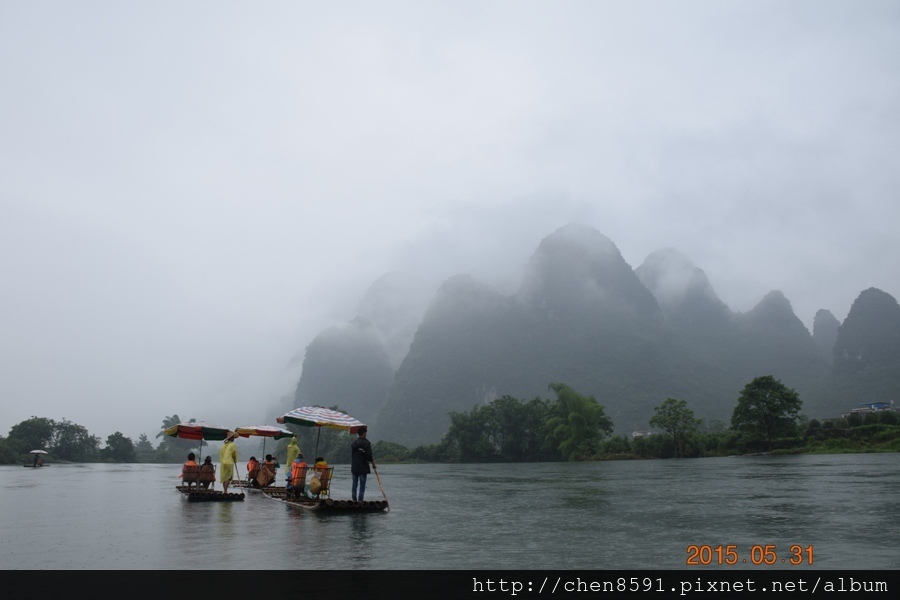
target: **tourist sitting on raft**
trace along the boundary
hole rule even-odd
[[[249,485],[255,487],[259,487],[259,482],[258,484],[257,478],[260,472],[260,464],[255,456],[251,456],[247,464],[247,477]]]
[[[270,454],[267,454],[264,464],[271,472],[274,476],[276,473],[279,466],[280,466],[274,456]]]
[[[199,475],[199,485],[203,487],[203,489],[208,489],[212,483],[214,490],[215,474],[215,466],[212,462],[211,456],[207,456],[204,461],[204,463],[200,466]]]
[[[308,465],[304,459],[302,453],[298,453],[290,467],[290,471],[286,479],[286,492],[289,497],[308,497],[306,486],[306,477],[308,469]]]
[[[199,485],[200,468],[197,462],[195,454],[192,452],[187,455],[187,460],[184,464],[180,476],[182,479],[183,484],[186,484],[190,489],[195,482]]]
[[[265,487],[270,485],[275,481],[276,477],[277,466],[271,454],[267,454],[264,462],[260,465],[258,473],[256,477],[256,481],[253,483],[254,487]]]
[[[320,456],[316,458],[313,466],[314,474],[310,480],[306,488],[310,496],[317,498],[325,491],[329,489],[328,483],[330,482],[331,470],[324,458]]]

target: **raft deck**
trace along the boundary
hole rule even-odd
[[[243,501],[246,495],[242,492],[236,493],[230,492],[226,493],[218,490],[208,490],[194,486],[189,487],[183,485],[179,485],[175,488],[185,496],[187,500],[193,502],[211,502],[234,501]]]
[[[390,510],[387,500],[364,501],[340,500],[329,498],[318,498],[292,497],[284,493],[274,493],[264,490],[264,495],[270,498],[275,499],[290,505],[310,510],[334,513],[353,513],[386,512]]]

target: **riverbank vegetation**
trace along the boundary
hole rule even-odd
[[[555,399],[534,398],[525,401],[506,395],[466,412],[450,412],[450,428],[438,444],[410,448],[383,439],[372,445],[377,462],[435,462],[458,463],[579,461],[686,458],[766,453],[781,454],[875,452],[900,452],[900,413],[889,410],[824,420],[804,418],[800,412],[802,404],[798,394],[770,376],[761,376],[748,383],[740,394],[729,425],[719,421],[705,422],[695,416],[687,401],[668,397],[655,408],[649,424],[655,429],[613,436],[614,424],[596,398],[582,395],[562,382],[548,385]],[[53,462],[181,463],[198,442],[165,436],[162,430],[180,421],[178,415],[164,417],[155,448],[145,433],[135,442],[118,431],[108,436],[102,448],[100,438],[68,420],[57,421],[37,416],[12,426],[7,437],[0,436],[0,464],[29,463],[32,449],[45,449]],[[326,450],[333,463],[347,462],[340,452],[347,438],[330,429],[314,440],[322,455]],[[312,445],[312,428],[297,433],[307,447]],[[272,452],[287,442],[282,439]]]
[[[802,403],[796,392],[770,376],[761,376],[748,383],[741,392],[729,426],[719,420],[706,423],[696,417],[686,401],[669,398],[656,407],[649,424],[657,429],[626,435],[611,436],[612,424],[594,398],[581,395],[561,383],[549,386],[558,395],[555,401],[536,398],[526,402],[507,396],[463,413],[451,413],[451,427],[440,443],[411,449],[387,441],[374,444],[374,452],[381,462],[533,462],[567,460],[615,460],[707,457],[765,453],[782,454],[813,453],[900,452],[900,415],[892,411],[873,412],[826,420],[806,420],[800,413]]]

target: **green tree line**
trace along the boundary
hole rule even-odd
[[[178,415],[164,417],[157,439],[162,438],[155,449],[147,434],[141,434],[136,442],[118,431],[108,436],[102,449],[100,437],[92,434],[83,426],[64,419],[60,421],[34,416],[13,426],[5,438],[0,435],[0,464],[28,463],[32,457],[31,450],[45,450],[48,454],[48,461],[80,463],[102,462],[125,463],[182,463],[187,453],[197,448],[197,442],[164,436],[164,429],[180,421]]]
[[[564,384],[554,383],[549,388],[556,393],[555,401],[537,398],[524,402],[510,396],[504,396],[486,405],[473,407],[470,412],[450,413],[451,426],[439,444],[410,449],[390,442],[379,441],[373,447],[380,461],[485,462],[683,458],[768,452],[783,453],[826,453],[868,451],[900,451],[900,414],[890,411],[823,421],[805,419],[800,412],[802,403],[797,392],[768,375],[755,378],[740,391],[729,425],[717,420],[706,424],[694,414],[685,400],[667,398],[655,407],[649,424],[660,431],[644,436],[611,436],[613,425],[596,399],[583,396]]]
[[[105,447],[101,447],[101,439],[89,433],[85,427],[65,420],[60,421],[34,416],[13,426],[5,438],[0,435],[0,464],[31,463],[33,456],[31,450],[41,449],[48,452],[47,462],[69,462],[78,463],[101,462],[128,463],[182,463],[190,451],[201,456],[214,455],[205,442],[201,453],[199,442],[165,435],[165,429],[182,422],[197,422],[194,418],[183,420],[176,414],[164,417],[156,436],[157,444],[156,448],[146,434],[141,434],[136,442],[117,431],[106,438]],[[296,434],[300,447],[308,459],[313,459],[315,454],[325,457],[331,464],[349,463],[349,438],[348,433],[327,428],[303,427],[291,424],[285,426]],[[264,451],[284,459],[289,438],[276,441],[268,440]],[[241,458],[247,458],[255,453],[242,453]]]
[[[697,457],[768,452],[794,453],[803,452],[830,453],[866,451],[900,451],[900,414],[890,411],[826,420],[807,420],[801,415],[802,402],[797,393],[769,375],[755,378],[740,391],[729,425],[716,421],[706,424],[695,416],[687,401],[668,397],[655,407],[649,424],[659,432],[644,436],[611,436],[615,426],[595,397],[582,395],[564,383],[551,383],[548,387],[556,397],[548,399],[538,397],[525,401],[507,395],[467,412],[450,412],[451,426],[438,444],[409,448],[383,439],[372,446],[378,462],[407,461],[472,463],[491,462],[534,462]],[[66,420],[56,421],[43,417],[33,417],[13,426],[5,438],[0,435],[0,464],[29,463],[34,449],[47,450],[51,462],[181,463],[189,451],[198,451],[198,442],[164,435],[164,430],[182,421],[178,415],[164,416],[155,448],[145,433],[135,442],[118,431],[107,437],[104,448],[99,437],[90,434],[85,427]],[[333,430],[290,426],[308,459],[315,453],[333,463],[347,462],[347,434]],[[283,456],[287,438],[270,445],[272,455]]]

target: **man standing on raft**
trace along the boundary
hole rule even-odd
[[[367,432],[367,426],[360,426],[357,431],[358,437],[351,445],[351,468],[352,482],[351,497],[353,501],[363,501],[365,492],[367,475],[370,473],[369,463],[371,463],[373,468],[375,467],[371,444],[366,438]]]

